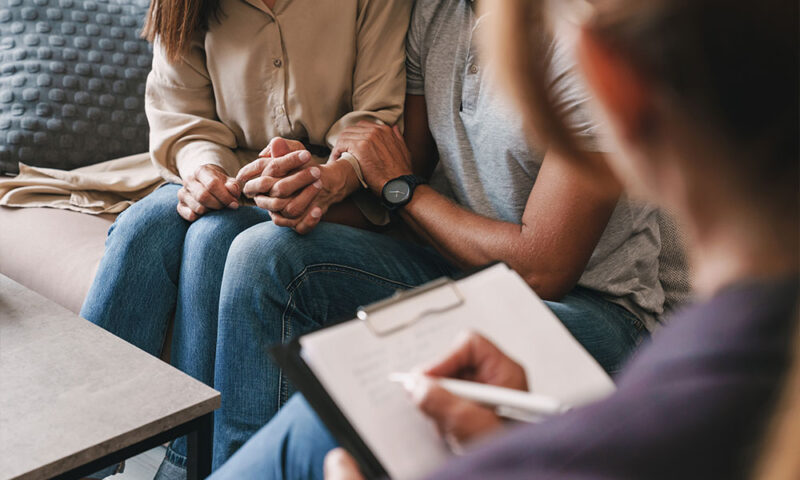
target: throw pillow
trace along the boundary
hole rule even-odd
[[[149,0],[6,0],[0,4],[0,172],[18,172],[17,162],[43,167],[71,169],[141,152],[147,151],[148,129],[143,107],[145,81],[151,65],[150,45],[139,37]]]

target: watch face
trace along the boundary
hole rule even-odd
[[[410,195],[410,186],[403,180],[399,179],[395,179],[386,184],[384,192],[384,196],[387,201],[394,204],[399,204],[407,200]]]

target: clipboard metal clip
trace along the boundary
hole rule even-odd
[[[455,281],[448,277],[443,277],[416,288],[397,292],[387,299],[359,308],[356,317],[365,322],[373,333],[377,336],[386,336],[416,323],[426,317],[432,315],[440,314],[459,307],[465,303],[465,299],[459,290]],[[381,318],[379,323],[375,317],[381,311],[410,299],[445,288],[443,298],[437,298],[437,304],[428,306],[417,313],[403,318],[392,319]]]

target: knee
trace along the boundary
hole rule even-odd
[[[235,237],[228,252],[225,269],[226,275],[245,275],[253,279],[267,277],[280,276],[284,273],[292,271],[302,263],[302,256],[304,249],[304,238],[289,228],[278,227],[269,221],[249,228]]]
[[[202,216],[191,224],[188,228],[185,238],[184,247],[184,252],[198,253],[203,254],[210,252],[215,252],[224,256],[228,246],[240,231],[240,228],[232,215],[227,215],[232,212],[224,211],[214,211]]]
[[[130,207],[119,216],[109,231],[108,246],[120,248],[131,253],[144,254],[151,254],[169,249],[179,252],[189,224],[179,216],[176,210],[178,185],[168,185],[160,188],[143,199]]]

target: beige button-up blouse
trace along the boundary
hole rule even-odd
[[[190,50],[175,64],[169,63],[156,42],[152,70],[147,80],[146,111],[150,125],[150,154],[165,179],[176,182],[204,164],[218,164],[233,176],[242,165],[254,159],[273,137],[279,136],[332,147],[342,129],[364,119],[378,119],[388,124],[396,124],[402,113],[405,91],[405,40],[412,4],[411,0],[278,0],[272,11],[259,0],[221,0],[222,14],[219,21],[211,21],[209,31],[193,43]]]

